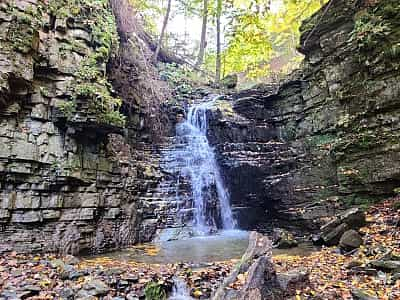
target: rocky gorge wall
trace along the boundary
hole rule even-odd
[[[128,245],[147,238],[145,228],[140,227],[143,208],[141,199],[151,187],[158,185],[157,158],[157,151],[149,141],[142,141],[140,137],[143,120],[138,107],[122,115],[121,110],[122,103],[107,77],[107,64],[116,52],[119,44],[115,19],[107,1],[55,1],[20,0],[0,2],[0,221],[0,252],[13,250],[24,252],[55,251],[74,253],[81,251],[96,251]]]
[[[233,205],[237,207],[237,211],[247,211],[253,222],[247,226],[256,227],[266,222],[311,229],[319,228],[320,221],[340,210],[343,206],[367,204],[394,193],[394,189],[400,186],[400,149],[399,134],[400,98],[400,50],[399,46],[400,6],[398,2],[390,0],[374,1],[355,1],[333,0],[303,24],[300,51],[305,55],[304,66],[279,87],[265,85],[231,95],[231,101],[220,101],[210,113],[211,125],[209,136],[218,150],[221,164],[231,192]]]

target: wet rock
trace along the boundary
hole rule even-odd
[[[340,248],[346,251],[350,251],[354,249],[358,248],[363,244],[363,240],[359,233],[356,231],[352,229],[345,232],[341,237],[339,243]]]
[[[291,233],[286,230],[282,229],[274,229],[272,239],[273,243],[273,247],[280,249],[286,249],[296,247],[298,244],[294,237]]]
[[[393,274],[392,278],[392,282],[394,283],[398,280],[400,280],[400,271],[398,272]]]
[[[338,215],[331,221],[321,227],[321,232],[320,239],[316,240],[317,244],[321,242],[326,245],[331,246],[338,245],[341,239],[343,234],[348,231],[344,240],[343,243],[350,243],[347,245],[343,244],[343,249],[347,250],[351,250],[359,247],[362,244],[359,244],[361,237],[357,237],[358,233],[355,231],[365,225],[366,225],[366,221],[365,214],[361,209],[357,208],[352,208]]]
[[[6,299],[20,299],[16,291],[14,290],[4,290],[1,294],[0,292],[0,296],[5,298]]]
[[[373,268],[360,266],[355,266],[350,269],[350,273],[358,275],[362,275],[377,276],[379,271]]]

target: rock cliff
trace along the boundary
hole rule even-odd
[[[376,1],[355,1],[333,0],[303,24],[300,51],[305,55],[304,66],[279,87],[266,85],[232,95],[233,101],[220,102],[210,113],[211,124],[210,136],[219,151],[220,160],[231,191],[233,204],[241,211],[254,211],[253,225],[279,218],[281,223],[287,221],[288,225],[299,225],[314,228],[319,226],[319,219],[331,215],[342,206],[366,204],[392,194],[394,189],[400,185],[400,145],[399,141],[400,91],[400,50],[399,45],[400,7],[397,1],[390,0]]]
[[[147,237],[139,232],[143,207],[140,200],[152,186],[157,184],[157,155],[151,155],[154,149],[149,142],[141,138],[144,116],[139,105],[129,110],[133,106],[124,95],[124,103],[119,99],[108,78],[107,68],[114,70],[119,68],[115,63],[119,42],[116,22],[108,1],[55,1],[20,0],[0,2],[0,229],[0,252],[10,250],[29,252],[44,251],[62,251],[72,253],[80,251],[96,251],[130,244]],[[119,90],[124,88],[125,81],[118,85]]]

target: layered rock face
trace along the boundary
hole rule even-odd
[[[312,229],[319,225],[318,219],[331,215],[342,205],[362,204],[393,194],[393,190],[400,185],[400,144],[399,140],[400,92],[400,53],[399,49],[400,9],[397,1],[385,0],[377,2],[333,0],[303,24],[300,50],[306,57],[301,70],[291,75],[290,79],[274,91],[274,87],[265,86],[233,95],[233,101],[218,104],[210,114],[212,125],[210,134],[220,153],[220,160],[231,190],[234,206],[249,207],[258,212],[262,211],[261,220],[272,220],[265,210],[291,225],[305,225]]]
[[[157,156],[150,161],[154,148],[145,143],[141,143],[137,133],[141,121],[137,114],[132,114],[127,118],[118,113],[119,101],[106,78],[106,63],[118,45],[115,22],[107,1],[81,1],[80,5],[71,6],[71,2],[57,1],[21,1],[3,1],[0,5],[0,186],[0,252],[10,250],[27,252],[42,251],[62,251],[75,253],[79,251],[95,251],[135,243],[139,238],[139,224],[142,208],[138,199],[146,194],[147,190],[157,183]]]

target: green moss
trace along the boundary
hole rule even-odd
[[[31,7],[25,11],[20,11],[11,3],[8,8],[8,13],[12,16],[12,20],[9,29],[7,33],[7,40],[11,45],[12,49],[25,54],[30,52],[35,43],[35,39],[39,38],[38,37],[38,31],[41,25],[40,21],[40,17],[41,13],[39,9],[35,10]]]
[[[283,138],[287,140],[292,140],[296,138],[297,132],[297,127],[295,122],[290,122],[283,128],[282,132]]]
[[[388,0],[384,1],[380,1],[375,7],[372,7],[357,15],[355,21],[355,26],[350,40],[355,42],[361,53],[359,58],[360,62],[364,62],[368,67],[372,62],[376,63],[382,61],[391,64],[393,59],[397,60],[400,59],[400,45],[398,42],[400,38],[400,6],[397,0]],[[371,60],[372,57],[376,57],[374,61]]]
[[[321,135],[318,135],[309,137],[305,139],[306,146],[309,148],[325,147],[326,146],[335,143],[337,138],[336,135],[330,134],[325,134]]]
[[[360,51],[366,52],[371,50],[375,48],[384,38],[390,34],[390,24],[384,20],[381,16],[368,13],[365,13],[356,20],[354,29],[351,35],[351,41],[355,41]]]
[[[58,108],[63,115],[64,115],[69,119],[71,119],[76,112],[76,103],[74,102],[68,101],[70,102],[63,102],[59,104],[58,103]]]
[[[161,284],[155,282],[151,282],[147,284],[144,291],[146,300],[163,300],[167,298],[167,295],[165,290]]]
[[[105,77],[105,62],[107,62],[111,54],[119,44],[115,20],[106,0],[73,0],[67,1],[53,1],[49,8],[52,13],[57,15],[64,14],[64,10],[67,9],[69,14],[75,15],[77,18],[88,19],[87,23],[92,36],[94,52],[86,56],[79,66],[78,70],[74,73],[75,79],[70,88],[73,102],[88,102],[89,106],[89,113],[96,117],[97,122],[121,127],[125,126],[125,117],[119,111],[122,101],[112,95],[112,89],[111,85]],[[70,44],[64,44],[60,49],[60,56],[66,56],[68,52],[75,51],[79,53],[83,52],[79,44],[73,42]],[[96,20],[92,23],[90,20]]]
[[[381,201],[384,197],[380,196],[363,195],[359,195],[353,194],[355,195],[350,195],[342,197],[341,198],[342,203],[347,207],[356,206],[366,209],[370,206],[377,203]]]

